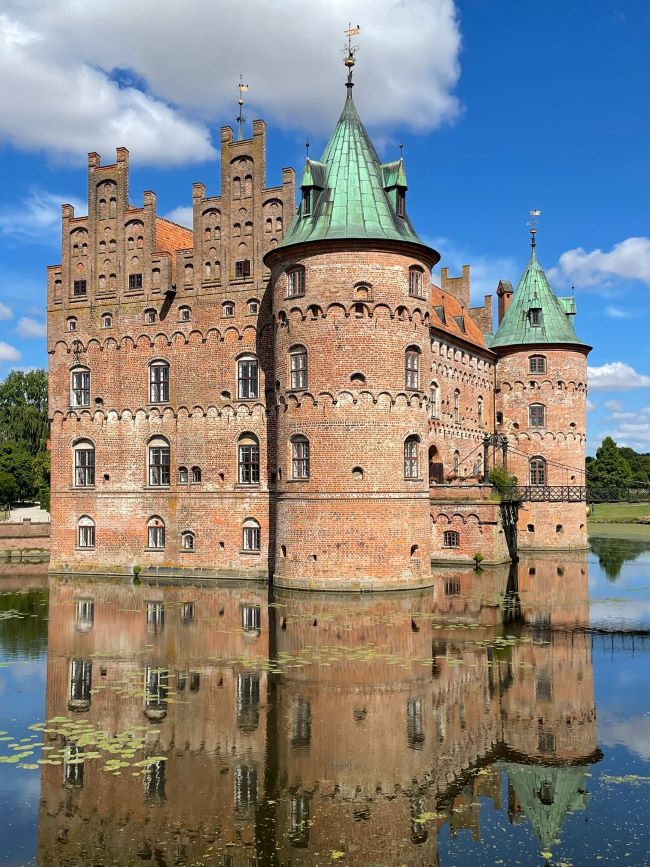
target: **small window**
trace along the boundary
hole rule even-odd
[[[195,534],[190,531],[186,531],[181,534],[181,547],[183,551],[195,551]],[[189,622],[184,617],[183,618],[183,622]],[[185,612],[185,605],[183,611],[183,616]],[[193,613],[191,618],[193,620]]]
[[[165,362],[154,362],[149,367],[149,403],[165,403],[169,401],[169,365]]]
[[[405,387],[408,389],[419,389],[419,374],[420,352],[417,347],[410,347],[406,350],[405,357]]]
[[[248,301],[248,311],[249,315],[254,315],[258,314],[259,308],[259,303],[256,299],[252,299]]]
[[[201,483],[201,468],[197,466],[193,466],[191,470],[191,479],[193,483]]]
[[[312,201],[312,196],[310,188],[303,188],[303,197],[302,201],[303,207],[303,215],[308,217],[311,213]]]
[[[496,418],[497,424],[503,424],[503,413],[500,411],[496,413]]]
[[[483,416],[483,397],[479,395],[477,402],[477,414],[478,424],[482,426]]]
[[[541,404],[531,404],[529,407],[529,427],[545,427],[545,406]]]
[[[77,297],[81,296],[85,296],[87,291],[87,283],[86,279],[82,279],[73,281],[73,296]]]
[[[86,407],[90,405],[90,371],[86,369],[76,369],[71,372],[71,384],[70,403],[72,407]]]
[[[158,517],[152,517],[147,524],[147,545],[149,549],[162,550],[165,548],[165,525],[163,520]]]
[[[239,359],[237,365],[237,392],[239,400],[249,400],[258,398],[258,360],[253,356],[246,356]]]
[[[542,486],[546,485],[546,461],[540,457],[534,457],[529,462],[529,477],[531,486]]]
[[[397,194],[397,214],[399,218],[404,218],[406,213],[405,206],[405,190],[398,187]]]
[[[74,487],[91,487],[95,485],[95,449],[93,444],[89,441],[78,442],[74,447]]]
[[[529,308],[529,322],[530,326],[535,327],[541,327],[542,323],[542,308]]]
[[[179,484],[187,484],[189,480],[189,475],[187,466],[180,466],[178,470],[178,478]]]
[[[164,438],[157,438],[150,441],[148,448],[148,482],[150,486],[160,487],[170,485],[170,449],[169,444]]]
[[[179,308],[179,321],[183,322],[187,322],[191,321],[191,308],[188,306],[183,306]]]
[[[244,260],[240,260],[235,263],[235,276],[237,279],[241,279],[250,277],[251,273],[251,265],[250,260],[246,259]]]
[[[443,547],[455,548],[459,547],[460,542],[459,533],[455,531],[445,531],[443,535]]]
[[[77,523],[77,543],[79,548],[91,549],[95,549],[95,522],[88,516],[82,516]]]
[[[529,372],[533,374],[545,374],[547,369],[546,362],[546,357],[542,355],[533,355],[529,357]]]
[[[259,443],[256,437],[249,435],[244,435],[240,440],[238,444],[238,478],[239,484],[250,484],[257,485],[260,481],[260,464]]]
[[[144,318],[145,324],[155,324],[157,320],[157,313],[155,309],[150,309],[144,310]]]
[[[299,390],[308,388],[308,362],[307,351],[305,347],[301,346],[290,349],[290,388]]]
[[[460,392],[457,388],[454,393],[454,423],[459,424],[461,420],[460,413]]]
[[[419,479],[419,439],[415,434],[407,438],[404,443],[404,477],[407,479]]]
[[[73,332],[77,330],[77,321],[76,317],[69,317],[66,321],[68,331]]]
[[[141,289],[143,285],[142,277],[142,273],[138,273],[134,274],[129,274],[129,290]]]
[[[291,269],[288,273],[288,287],[287,294],[289,298],[305,295],[305,269],[301,267]]]
[[[458,477],[460,470],[460,454],[458,450],[455,450],[453,454],[453,467],[454,475]]]
[[[409,295],[420,298],[423,297],[423,273],[421,269],[416,267],[411,267],[409,270]]]
[[[234,317],[235,313],[235,307],[234,303],[230,302],[224,302],[222,306],[222,315],[227,318]]]
[[[243,550],[251,552],[260,552],[260,526],[258,522],[253,519],[248,519],[243,526]]]
[[[110,314],[103,314],[102,319],[102,327],[105,328],[111,328],[112,326],[112,315]]]
[[[242,629],[246,632],[252,632],[259,634],[261,627],[261,610],[259,605],[243,605],[241,609],[241,615]],[[251,520],[251,523],[256,524],[257,522]]]
[[[430,386],[430,418],[439,418],[439,387],[436,382],[432,382]]]
[[[296,480],[307,480],[310,476],[310,445],[308,439],[303,436],[297,436],[292,438],[291,443],[291,456],[292,478]]]

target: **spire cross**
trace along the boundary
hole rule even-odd
[[[243,93],[249,90],[249,85],[243,83],[243,76],[241,73],[238,85],[239,93],[238,106],[239,104],[239,113],[236,119],[238,124],[238,141],[243,141],[243,135],[245,118],[243,116],[243,106],[244,104]]]
[[[352,37],[358,35],[361,29],[359,25],[353,26],[349,23],[348,28],[345,32],[348,42],[347,49],[343,49],[347,52],[344,60],[344,64],[348,69],[348,75],[346,85],[348,89],[348,96],[351,97],[351,88],[353,87],[352,76],[352,70],[356,63],[355,56],[356,52],[358,49],[356,46],[352,47]]]

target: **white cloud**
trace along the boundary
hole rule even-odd
[[[13,318],[13,313],[10,307],[0,301],[0,320],[5,320]]]
[[[567,251],[560,256],[558,268],[553,270],[560,279],[575,283],[576,286],[606,289],[610,286],[614,278],[621,278],[631,280],[639,280],[650,286],[650,239],[646,237],[630,237],[613,246],[611,250],[605,252],[599,249],[589,252],[580,247]]]
[[[650,376],[639,373],[626,363],[615,361],[596,367],[588,367],[588,384],[591,389],[602,389],[625,390],[650,387]]]
[[[629,312],[613,305],[606,306],[604,311],[605,315],[610,318],[619,319],[626,319],[632,317],[632,313]]]
[[[609,410],[614,412],[618,412],[623,411],[624,405],[622,401],[618,400],[609,400],[604,403],[604,407]]]
[[[13,346],[3,341],[0,341],[0,362],[7,361],[18,361],[22,354]]]
[[[29,317],[21,317],[18,323],[16,330],[21,337],[25,339],[39,339],[45,337],[47,332],[47,328],[46,323],[38,321]]]
[[[244,114],[250,119],[260,116],[289,128],[325,133],[331,129],[345,96],[342,56],[343,30],[348,20],[358,21],[362,27],[355,78],[355,98],[367,124],[427,131],[458,116],[460,106],[453,92],[459,77],[460,32],[455,0],[337,0],[305,6],[303,0],[286,0],[280,5],[263,0],[207,2],[188,0],[181,4],[165,4],[162,15],[159,0],[115,0],[110,4],[80,3],[76,0],[6,0],[0,22],[0,78],[12,84],[0,93],[0,135],[18,147],[77,156],[90,149],[110,154],[116,145],[126,145],[140,162],[170,164],[212,157],[206,121],[233,120],[236,111],[237,77],[241,69],[250,87]],[[179,34],[191,34],[191,39],[179,39]]]
[[[599,725],[599,735],[603,742],[608,745],[623,744],[630,750],[646,761],[650,760],[650,715],[632,717],[625,720],[602,720]]]
[[[34,187],[26,197],[11,207],[0,210],[0,233],[19,240],[36,241],[48,243],[60,243],[61,231],[61,203],[65,202],[73,204],[78,213],[86,213],[86,205],[77,199],[56,194]]]
[[[587,399],[586,404],[586,408],[587,412],[591,412],[597,408],[598,404],[592,401],[588,398]]]
[[[619,446],[629,446],[641,451],[647,451],[650,444],[650,422],[643,420],[636,422],[622,422],[616,430],[611,435]]]
[[[165,218],[171,221],[192,229],[193,223],[193,208],[190,206],[178,206],[164,216]]]
[[[439,267],[449,267],[449,277],[460,276],[463,264],[471,265],[470,275],[471,287],[471,303],[476,304],[482,304],[484,295],[495,293],[500,280],[504,279],[516,282],[520,270],[515,260],[507,257],[497,257],[473,253],[469,248],[453,240],[444,237],[422,238],[442,255],[439,265],[434,273],[434,282],[440,286]]]

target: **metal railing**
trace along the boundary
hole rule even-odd
[[[537,502],[585,502],[587,498],[587,487],[573,485],[565,486],[542,486],[530,485],[528,486],[516,486],[505,491],[502,495],[502,500]]]

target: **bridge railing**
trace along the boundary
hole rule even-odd
[[[517,486],[509,489],[502,494],[502,500],[537,502],[585,502],[587,498],[587,486],[570,485],[566,486],[541,486],[531,485],[529,486]]]

